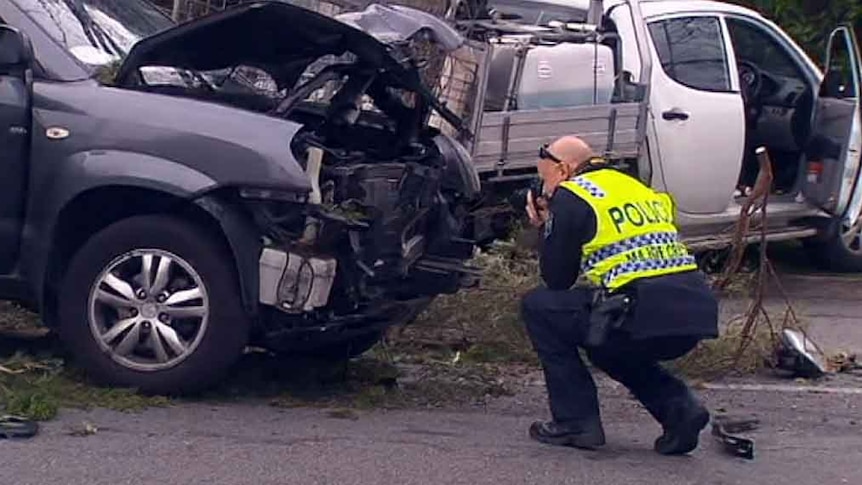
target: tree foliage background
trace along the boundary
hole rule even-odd
[[[825,53],[826,45],[829,36],[833,28],[841,23],[854,25],[857,37],[862,41],[862,1],[858,0],[732,0],[732,3],[737,3],[756,10],[779,25],[801,45],[813,59],[820,61]]]

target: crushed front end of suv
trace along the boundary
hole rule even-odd
[[[424,82],[420,43],[443,52],[457,48],[463,39],[445,23],[416,10],[379,6],[333,18],[282,2],[249,3],[147,35],[122,52],[122,42],[105,42],[124,29],[104,6],[120,2],[48,2],[56,9],[72,8],[87,34],[71,52],[91,75],[86,79],[34,84],[34,111],[49,137],[34,139],[30,187],[56,187],[29,198],[41,220],[23,238],[22,267],[39,276],[28,280],[49,325],[55,326],[76,360],[101,382],[166,393],[198,390],[219,380],[249,344],[277,351],[346,360],[374,346],[388,326],[412,321],[437,295],[454,292],[475,281],[476,272],[467,265],[474,252],[469,217],[481,190],[467,151],[452,138],[427,125],[432,111],[460,130],[461,121],[435,98]],[[54,35],[58,45],[74,37]],[[41,161],[50,159],[55,166],[49,170]]]

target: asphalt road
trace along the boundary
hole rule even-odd
[[[761,427],[748,435],[756,440],[756,456],[753,462],[725,455],[707,432],[702,435],[702,446],[690,457],[661,457],[650,449],[659,428],[619,389],[603,385],[603,412],[609,443],[605,449],[594,452],[544,446],[529,440],[525,432],[531,420],[546,416],[540,388],[493,404],[487,409],[455,412],[411,411],[361,413],[353,419],[338,419],[319,409],[276,409],[263,404],[219,405],[187,405],[128,414],[99,410],[91,412],[67,411],[56,421],[46,424],[39,436],[26,441],[0,442],[0,482],[19,485],[176,484],[517,484],[749,484],[857,484],[862,482],[862,418],[859,395],[801,393],[797,392],[702,391],[712,408],[761,419]],[[99,428],[94,435],[79,437],[68,435],[85,420]]]

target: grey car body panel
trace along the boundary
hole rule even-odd
[[[334,18],[284,2],[272,1],[261,1],[241,5],[182,24],[138,42],[131,50],[118,71],[117,82],[124,85],[137,69],[145,65],[165,65],[196,70],[209,70],[220,69],[243,63],[262,67],[288,66],[291,73],[300,74],[307,64],[325,54],[340,55],[348,51],[355,53],[367,64],[393,67],[399,64],[391,54],[389,44],[407,41],[417,34],[427,32],[444,50],[451,51],[464,44],[464,38],[454,29],[441,20],[415,9],[374,5],[361,12],[342,14]]]
[[[40,294],[54,236],[54,228],[63,208],[78,196],[102,187],[136,187],[155,190],[191,200],[220,187],[262,187],[306,193],[312,189],[308,178],[290,152],[289,142],[302,126],[292,122],[206,102],[99,86],[94,80],[74,83],[34,83],[33,106],[34,114],[29,191],[31,195],[27,210],[28,226],[23,239],[21,275],[29,281],[35,294]],[[49,139],[46,133],[49,128],[60,128],[69,132],[65,139]]]
[[[76,154],[87,153],[91,156],[105,152],[123,152],[134,153],[181,164],[208,177],[223,186],[276,186],[305,193],[312,189],[308,178],[289,150],[290,139],[302,128],[299,124],[227,106],[184,98],[105,87],[90,81],[71,84],[34,83],[34,117],[43,128],[61,127],[71,133],[64,140],[48,140],[44,133],[35,133],[34,158],[50,160],[56,165]],[[166,186],[173,182],[164,179]]]
[[[310,63],[323,55],[340,55],[350,50],[366,63],[378,66],[394,65],[395,61],[389,54],[386,46],[368,34],[330,17],[283,2],[255,2],[238,6],[188,22],[140,41],[131,50],[116,75],[117,84],[126,85],[139,68],[146,65],[161,65],[202,71],[222,69],[240,64],[252,65],[271,71],[281,66],[282,75],[274,76],[285,87],[291,86]]]
[[[281,89],[292,89],[308,66],[325,55],[339,56],[350,51],[364,64],[386,72],[390,81],[416,91],[448,122],[461,131],[466,130],[463,121],[449,109],[425,86],[412,63],[403,63],[402,55],[392,46],[374,37],[371,33],[385,36],[383,23],[392,19],[389,32],[395,37],[387,39],[397,44],[421,32],[430,32],[443,49],[452,50],[465,41],[456,30],[420,11],[402,8],[389,15],[386,10],[370,8],[360,13],[360,18],[346,17],[352,21],[362,20],[369,33],[343,21],[285,2],[269,1],[244,4],[181,24],[140,41],[130,51],[117,72],[115,84],[119,86],[133,86],[140,68],[146,66],[166,66],[197,71],[219,70],[244,65],[260,68],[272,76]]]
[[[259,256],[263,248],[263,243],[258,229],[245,214],[241,213],[236,206],[223,203],[218,198],[207,195],[196,200],[194,202],[218,221],[229,245],[236,264],[243,304],[250,315],[256,316],[259,305]]]
[[[5,75],[0,82],[0,127],[6,128],[0,131],[0,147],[2,147],[2,157],[0,181],[0,274],[4,274],[14,267],[19,256],[21,231],[23,225],[30,142],[30,120],[31,114],[28,83],[23,79]]]

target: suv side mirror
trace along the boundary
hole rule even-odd
[[[24,69],[29,68],[33,59],[33,49],[29,39],[26,35],[14,28],[8,25],[0,25],[0,73],[9,73]]]

